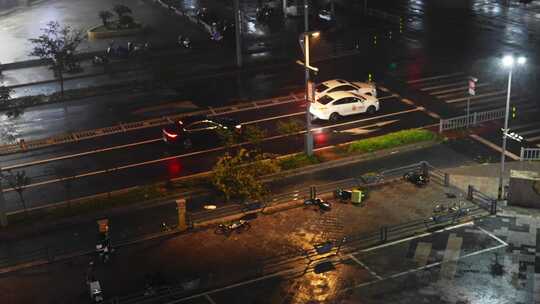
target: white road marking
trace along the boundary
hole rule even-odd
[[[377,273],[372,270],[366,265],[358,259],[352,254],[350,254],[349,257],[355,262],[367,270],[371,275],[375,277],[379,280],[382,280],[382,277],[377,274]]]
[[[408,84],[412,84],[426,81],[433,80],[441,79],[446,78],[452,77],[460,75],[464,75],[464,73],[462,72],[457,72],[459,73],[455,73],[449,74],[436,76],[423,78],[407,81]]]
[[[432,92],[428,93],[431,95],[439,95],[447,93],[456,92],[463,92],[467,94],[468,94],[468,86],[464,86],[456,88],[455,88]],[[487,85],[488,84],[480,84],[475,86],[477,87],[475,88],[483,87]]]
[[[420,88],[421,91],[426,91],[439,89],[451,87],[458,85],[464,85],[462,84],[466,83],[466,79],[462,80],[463,81],[447,84],[439,85],[428,87]],[[431,94],[430,92],[429,94]]]
[[[471,134],[470,137],[487,146],[497,151],[502,153],[502,148],[497,145],[494,144],[488,140],[487,140],[476,134]],[[521,158],[520,157],[513,153],[507,150],[506,149],[505,154],[506,156],[511,158],[514,160],[518,160]]]
[[[394,119],[396,120],[392,120],[380,122],[374,124],[348,129],[338,131],[341,132],[350,132],[356,134],[363,134],[377,131],[380,129],[375,129],[369,130],[369,128],[374,127],[378,127],[378,128],[401,121],[398,119]]]
[[[479,95],[463,97],[458,98],[450,99],[445,100],[446,103],[452,103],[465,101],[470,98],[471,101],[484,97],[489,96],[493,96],[497,95],[506,94],[506,90],[501,90],[503,91],[498,91],[481,94]]]
[[[480,227],[476,226],[476,228],[477,228],[491,237],[499,242],[503,245],[508,246],[508,243],[504,242],[503,240],[496,236],[492,233]]]
[[[205,294],[205,298],[206,298],[209,303],[210,301],[210,304],[216,304],[216,302],[211,298],[209,294]]]
[[[131,147],[155,142],[162,141],[162,138],[154,139],[133,143],[105,148],[92,150],[84,152],[52,158],[14,165],[1,168],[1,170],[10,170],[28,166],[37,165],[50,162],[72,158],[84,156],[97,153],[111,151],[111,150],[122,149]]]
[[[384,92],[390,92],[390,90],[383,86],[378,86],[379,89]]]
[[[463,238],[457,236],[453,233],[451,233],[448,238],[446,248],[443,255],[442,265],[441,267],[440,274],[444,277],[448,279],[453,279],[457,270],[457,262],[459,259],[463,242]]]
[[[391,95],[378,98],[379,101],[382,100],[393,98],[397,98],[400,96],[397,94],[393,94]]]
[[[383,248],[404,242],[420,238],[445,231],[447,231],[455,229],[466,226],[470,226],[474,224],[473,221],[469,221],[464,223],[444,228],[431,232],[427,232],[419,235],[413,236],[395,241],[376,246],[358,251],[361,252],[368,252],[382,248]]]

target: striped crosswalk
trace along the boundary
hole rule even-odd
[[[487,81],[479,80],[476,84],[476,92],[474,96],[470,96],[468,92],[468,84],[469,76],[465,73],[454,73],[445,75],[437,75],[408,81],[407,83],[420,91],[448,104],[464,113],[465,113],[468,101],[471,112],[479,112],[497,109],[505,106],[507,90],[503,85],[502,89],[499,85]],[[511,101],[511,105],[519,107],[521,112],[537,107],[536,102],[527,93],[514,88],[512,92]]]
[[[429,75],[424,78],[414,79],[407,81],[408,85],[422,93],[430,96],[429,102],[434,104],[442,102],[451,108],[457,110],[458,115],[465,115],[468,105],[470,113],[477,113],[500,109],[504,109],[506,104],[507,92],[506,85],[497,84],[480,78],[475,87],[475,95],[471,96],[468,91],[468,82],[470,78],[468,74],[463,72],[440,75]],[[540,147],[540,112],[537,116],[536,114],[540,109],[540,104],[527,92],[521,89],[514,83],[510,100],[511,112],[519,113],[519,119],[511,119],[510,124],[510,129],[525,138],[529,144]],[[526,117],[523,121],[520,117]],[[425,107],[430,107],[427,103]]]

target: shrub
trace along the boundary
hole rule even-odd
[[[317,164],[321,162],[315,155],[309,156],[304,153],[300,153],[302,154],[298,154],[291,156],[289,156],[279,161],[279,166],[280,166],[282,170],[286,170],[298,168],[309,165]]]
[[[398,146],[436,139],[437,135],[429,130],[417,129],[410,130],[405,130],[376,137],[374,137],[356,141],[350,144],[348,148],[348,152],[370,152],[383,149],[386,149]]]

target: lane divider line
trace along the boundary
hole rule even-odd
[[[350,254],[349,257],[355,262],[364,268],[373,276],[377,278],[377,280],[380,280],[384,279],[380,276],[366,265],[358,259],[352,254]]]
[[[502,148],[497,145],[494,144],[488,140],[476,134],[470,134],[469,136],[479,142],[498,152],[502,153]],[[520,160],[520,157],[513,153],[507,150],[506,149],[505,154],[508,158],[509,157],[514,160]]]
[[[508,246],[508,243],[507,243],[500,238],[496,236],[492,233],[488,231],[481,227],[477,226],[475,227],[477,228],[491,237],[496,240],[503,245]]]

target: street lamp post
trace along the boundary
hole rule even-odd
[[[506,145],[508,134],[508,130],[509,110],[510,106],[511,86],[513,68],[515,64],[523,65],[526,61],[525,57],[519,57],[516,61],[512,56],[506,55],[502,60],[503,66],[509,69],[508,79],[507,96],[505,110],[505,114],[504,127],[502,131],[502,141],[501,164],[498,189],[498,200],[503,200],[503,181],[505,169],[505,163]]]
[[[310,80],[310,69],[317,71],[319,70],[314,67],[310,66],[310,59],[309,38],[314,36],[314,38],[318,37],[320,33],[317,31],[309,31],[309,9],[308,0],[304,0],[304,20],[305,32],[301,34],[299,41],[304,53],[304,63],[302,63],[305,69],[305,89],[306,111],[306,128],[305,149],[305,153],[309,156],[313,155],[313,138],[311,130],[311,119],[310,108],[312,100],[309,98],[312,94],[309,93],[310,88],[309,84]]]

